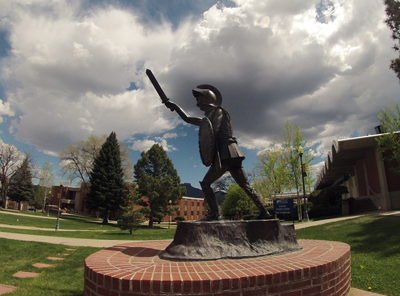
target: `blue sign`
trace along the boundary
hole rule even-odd
[[[278,199],[273,201],[274,209],[275,213],[292,213],[293,211],[293,199]]]

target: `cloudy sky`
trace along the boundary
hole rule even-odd
[[[102,135],[115,131],[119,140],[124,141],[131,149],[132,163],[136,163],[142,151],[158,142],[166,149],[182,180],[196,186],[207,170],[202,164],[198,153],[197,128],[184,124],[177,115],[164,107],[145,74],[147,68],[152,70],[169,98],[180,105],[191,115],[203,116],[196,106],[190,89],[205,83],[215,85],[223,94],[223,105],[231,114],[236,137],[246,157],[244,168],[251,172],[258,152],[268,146],[274,137],[280,137],[287,117],[293,125],[299,125],[304,137],[315,151],[317,164],[324,160],[334,139],[372,134],[378,122],[377,116],[389,103],[399,102],[400,85],[395,75],[389,68],[390,59],[396,57],[390,32],[384,23],[385,16],[383,1],[379,0],[231,0],[216,1],[154,0],[15,0],[0,2],[0,138],[4,143],[16,145],[19,149],[36,154],[38,166],[50,161],[57,170],[59,153],[67,146],[88,138],[89,134]]]

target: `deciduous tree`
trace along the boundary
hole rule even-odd
[[[19,167],[25,157],[25,154],[19,151],[14,145],[10,145],[6,144],[0,139],[0,175],[2,206],[4,208],[6,207],[7,197],[9,186],[9,180]]]
[[[103,224],[108,224],[109,211],[119,211],[125,203],[124,199],[126,195],[126,191],[123,176],[123,170],[121,162],[120,150],[118,141],[114,132],[112,132],[100,149],[99,154],[95,157],[92,170],[89,177],[90,183],[90,188],[85,200],[86,209],[103,212]]]
[[[279,193],[288,192],[297,192],[297,203],[300,204],[302,187],[302,172],[298,149],[300,146],[304,148],[303,157],[303,164],[306,164],[306,168],[307,176],[312,175],[311,169],[309,165],[314,158],[310,149],[306,147],[307,142],[304,139],[299,126],[295,129],[287,118],[283,131],[283,136],[280,145],[276,138],[269,148],[259,153],[258,160],[256,167],[256,177],[255,186],[258,192],[266,197],[272,197]],[[313,179],[307,180],[306,178],[305,183],[309,189]],[[298,207],[298,216],[301,221],[302,215],[301,207]]]
[[[400,107],[398,103],[394,106],[390,103],[388,111],[384,109],[382,113],[378,117],[385,132],[386,133],[376,139],[382,152],[384,155],[383,159],[386,161],[392,161],[396,163],[396,166],[390,167],[393,171],[400,174],[400,116]]]
[[[306,170],[307,176],[310,172],[310,166],[308,165],[314,158],[309,149],[306,148],[307,143],[304,139],[299,126],[297,126],[295,131],[293,130],[293,126],[286,117],[286,123],[284,129],[282,146],[285,149],[286,161],[289,173],[288,172],[289,181],[286,189],[289,191],[295,190],[297,194],[297,204],[300,205],[301,201],[300,193],[302,190],[302,171],[299,154],[298,148],[301,147],[303,148],[303,157],[302,155],[303,162],[306,166]],[[302,220],[302,211],[301,207],[298,207],[298,214],[299,220]]]
[[[36,191],[37,197],[37,201],[38,205],[40,203],[42,208],[42,212],[44,210],[48,199],[50,195],[49,192],[51,192],[52,186],[54,182],[54,177],[52,164],[49,162],[43,164],[43,168],[40,170],[39,175],[39,180],[40,180]]]
[[[247,195],[240,187],[237,183],[232,183],[229,187],[224,201],[221,207],[222,213],[225,217],[231,217],[239,214],[240,219],[243,219],[243,215],[257,210],[254,204]]]
[[[289,173],[288,168],[286,161],[285,149],[277,144],[277,140],[274,139],[271,147],[260,152],[257,157],[258,162],[255,168],[257,178],[254,185],[259,193],[264,197],[275,198],[277,194],[283,193],[284,189],[288,187],[288,177]]]
[[[187,188],[180,186],[180,179],[177,172],[167,154],[161,146],[155,143],[148,151],[141,153],[141,158],[139,159],[134,167],[134,174],[140,193],[144,198],[141,203],[141,206],[148,207],[149,227],[153,227],[153,218],[157,212],[166,212],[170,199],[174,205],[185,193]]]

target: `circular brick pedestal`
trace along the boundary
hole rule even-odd
[[[346,295],[350,289],[350,245],[338,242],[311,240],[298,240],[299,244],[303,250],[279,256],[271,256],[241,259],[228,259],[208,261],[194,261],[176,262],[160,259],[157,255],[171,243],[167,241],[152,241],[132,242],[115,246],[98,252],[88,257],[85,262],[85,279],[84,296],[100,295],[105,296],[173,295],[214,295],[223,296],[268,295],[278,296]]]

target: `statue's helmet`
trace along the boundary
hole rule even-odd
[[[198,98],[202,96],[201,104],[205,105],[216,106],[220,106],[222,102],[222,98],[221,94],[218,89],[213,86],[209,85],[200,85],[193,89],[192,92],[194,96],[194,97]]]

